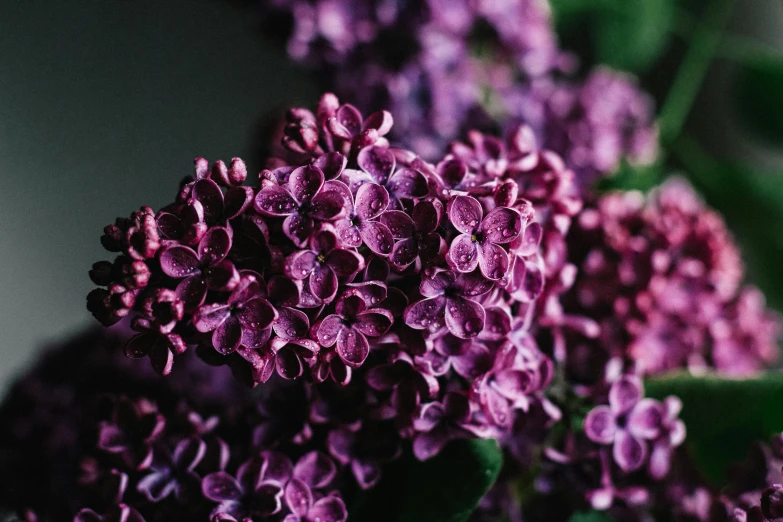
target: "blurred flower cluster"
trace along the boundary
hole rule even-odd
[[[783,514],[780,488],[765,474],[744,470],[739,489],[717,494],[690,470],[679,397],[646,397],[644,378],[673,371],[743,377],[762,371],[776,360],[780,321],[757,288],[745,285],[740,253],[720,215],[707,207],[685,181],[675,177],[651,192],[597,192],[591,182],[627,163],[650,163],[656,157],[657,135],[651,100],[630,77],[602,66],[580,76],[575,59],[558,48],[547,4],[536,0],[318,1],[261,0],[253,5],[268,28],[282,30],[290,57],[318,71],[331,90],[313,108],[290,108],[256,177],[239,157],[228,163],[196,158],[194,172],[181,181],[172,202],[158,210],[146,206],[106,227],[100,242],[116,258],[93,264],[87,307],[108,332],[91,334],[55,350],[16,384],[0,412],[0,481],[0,506],[26,522],[47,520],[104,521],[210,520],[214,522],[344,522],[354,499],[380,482],[386,465],[409,453],[422,462],[436,457],[454,439],[497,439],[505,457],[501,475],[473,515],[473,520],[562,521],[585,509],[607,511],[622,520],[648,521],[663,509],[680,521],[765,521]],[[763,449],[764,470],[780,470],[778,449]]]

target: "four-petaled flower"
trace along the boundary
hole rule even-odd
[[[278,316],[278,312],[272,306],[262,295],[260,286],[255,276],[247,274],[242,276],[237,286],[225,301],[201,306],[196,312],[193,319],[193,324],[198,331],[204,333],[213,331],[212,340],[214,348],[219,352],[225,355],[234,352],[241,343],[245,331],[260,331],[268,328]]]
[[[396,270],[404,270],[419,258],[424,262],[433,261],[440,253],[445,251],[445,243],[441,235],[436,232],[443,214],[443,205],[438,199],[428,199],[418,202],[413,208],[412,217],[401,211],[391,210],[384,213],[380,219],[390,230],[397,241],[389,258],[390,262]]]
[[[392,233],[386,225],[376,219],[386,211],[389,204],[389,195],[385,188],[374,183],[365,183],[358,188],[354,198],[347,186],[339,181],[334,181],[330,187],[330,190],[341,193],[346,203],[347,215],[335,223],[337,234],[344,246],[358,248],[364,243],[374,254],[381,256],[388,256],[392,251],[394,243]]]
[[[449,258],[454,267],[460,272],[472,272],[478,266],[485,277],[491,280],[499,280],[507,273],[509,263],[508,252],[499,245],[511,242],[518,237],[522,227],[522,218],[516,210],[503,207],[494,208],[484,217],[481,205],[475,198],[468,196],[457,196],[450,201],[448,211],[449,218],[454,227],[461,233],[452,241],[449,252]]]
[[[324,173],[313,164],[295,169],[289,176],[287,186],[268,186],[259,191],[255,199],[255,209],[260,213],[272,216],[286,216],[283,225],[283,231],[297,246],[302,247],[306,245],[315,229],[315,221],[333,221],[341,215],[345,204],[339,192],[323,190],[325,180]]]

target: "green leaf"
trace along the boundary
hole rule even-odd
[[[580,512],[576,513],[570,517],[568,522],[612,522],[612,518],[605,513],[597,511],[590,511],[588,512]]]
[[[670,32],[674,19],[674,7],[671,0],[613,0],[596,19],[593,31],[593,38],[597,61],[619,69],[639,73],[647,71],[656,61],[665,49],[670,37]]]
[[[649,380],[646,385],[647,395],[660,400],[671,394],[680,397],[684,405],[681,416],[687,427],[686,444],[699,468],[713,485],[718,487],[725,484],[726,473],[731,463],[741,461],[746,455],[752,443],[756,441],[766,441],[774,434],[783,431],[783,374],[770,374],[761,378],[745,380],[732,380],[713,377],[696,377],[681,375]]]
[[[620,190],[634,190],[647,191],[659,184],[663,178],[663,169],[660,163],[655,163],[648,165],[633,165],[623,161],[619,168],[614,174],[600,179],[597,187],[599,191]]]
[[[783,146],[783,58],[778,59],[756,60],[742,64],[737,72],[734,88],[734,93],[737,105],[738,114],[742,122],[759,137],[771,144],[778,146]]]
[[[497,478],[503,463],[503,455],[495,440],[459,440],[450,442],[436,457],[424,462],[419,462],[407,451],[402,459],[384,468],[383,478],[377,486],[361,494],[349,511],[351,522],[465,522]]]

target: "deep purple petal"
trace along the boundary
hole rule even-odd
[[[637,377],[629,375],[625,375],[621,377],[611,386],[609,394],[609,404],[613,412],[617,415],[623,414],[629,411],[643,396],[643,390],[641,380]]]
[[[251,187],[243,186],[229,188],[225,195],[225,214],[228,219],[233,219],[243,214],[253,205],[254,197],[254,192]]]
[[[278,351],[276,355],[275,364],[278,375],[285,379],[290,380],[299,378],[303,373],[303,366],[300,356],[293,351],[285,348]]]
[[[237,318],[230,316],[214,330],[212,337],[213,346],[220,354],[227,355],[233,352],[240,345],[242,338],[242,328],[241,324]]]
[[[378,222],[364,222],[360,225],[359,230],[362,240],[373,253],[380,256],[387,256],[392,253],[394,242],[393,237],[391,232],[387,226]]]
[[[310,274],[316,265],[317,253],[309,250],[301,250],[293,253],[286,259],[285,268],[286,275],[292,278],[299,280],[303,279],[310,275]]]
[[[409,238],[396,242],[389,258],[389,260],[396,269],[401,270],[412,264],[416,259],[418,255],[418,245],[415,239]]]
[[[383,136],[388,133],[393,125],[393,118],[391,113],[385,110],[377,111],[369,115],[364,122],[363,128],[368,129],[376,129],[379,136]]]
[[[449,257],[456,270],[463,273],[472,272],[479,265],[479,258],[477,245],[468,234],[461,234],[455,238],[451,244],[449,252]]]
[[[325,181],[323,172],[317,167],[313,165],[307,165],[296,169],[289,175],[288,185],[292,195],[300,202],[309,202],[321,189]]]
[[[338,245],[337,237],[331,228],[324,228],[315,233],[310,242],[310,247],[313,252],[320,255],[327,255],[333,251]]]
[[[365,335],[352,328],[344,328],[338,333],[336,351],[345,364],[352,367],[360,367],[369,353],[369,345]]]
[[[192,189],[192,197],[200,202],[203,207],[205,220],[209,223],[214,223],[222,217],[224,210],[224,198],[219,186],[214,181],[207,179],[203,179],[196,182]]]
[[[278,336],[285,339],[297,339],[306,337],[309,330],[309,321],[307,315],[301,311],[294,308],[286,307],[278,307],[278,319],[273,323],[273,329]]]
[[[413,451],[416,458],[422,461],[429,459],[438,454],[450,439],[446,430],[437,428],[431,431],[423,433],[419,433],[413,441]]]
[[[326,257],[326,262],[338,278],[348,279],[351,278],[364,268],[364,257],[358,253],[352,250],[335,249]]]
[[[293,476],[302,481],[310,487],[318,489],[323,488],[330,484],[336,475],[337,470],[333,460],[323,453],[316,451],[311,451],[299,459],[294,469]]]
[[[392,195],[398,199],[403,198],[411,199],[425,197],[429,190],[426,179],[420,172],[407,168],[403,168],[394,173],[391,178],[386,184],[387,188]]]
[[[356,107],[350,104],[343,104],[337,111],[335,115],[338,123],[339,123],[349,131],[351,135],[356,136],[362,131],[362,126],[363,124],[361,114]]]
[[[342,195],[335,191],[322,191],[312,199],[309,214],[315,219],[322,221],[331,221],[339,217],[344,214],[345,205],[345,201]]]
[[[338,288],[338,283],[336,275],[328,265],[316,264],[309,278],[310,288],[313,294],[324,302],[330,302],[334,297]]]
[[[167,375],[171,372],[173,365],[174,355],[167,342],[165,336],[159,336],[149,352],[150,362],[154,370],[161,375]]]
[[[410,238],[415,234],[415,228],[413,220],[405,212],[394,210],[388,210],[381,215],[380,222],[387,226],[395,239]]]
[[[541,242],[543,235],[543,229],[539,223],[530,223],[525,229],[522,235],[516,243],[514,250],[517,255],[522,256],[527,256],[533,254],[536,250]]]
[[[331,495],[320,499],[314,503],[309,513],[309,520],[323,522],[345,522],[348,515],[344,502],[340,497]]]
[[[220,303],[216,303],[201,306],[194,315],[192,322],[195,328],[200,332],[204,333],[212,331],[219,327],[230,315],[230,311],[227,305]]]
[[[125,344],[124,349],[126,356],[130,358],[138,359],[146,357],[150,351],[157,335],[156,333],[140,333],[130,338]]]
[[[473,301],[459,297],[447,298],[445,310],[445,323],[451,333],[456,336],[462,338],[471,338],[477,336],[482,330],[484,326],[485,316],[485,312],[483,306]]]
[[[602,405],[592,409],[585,418],[584,423],[584,431],[588,438],[594,442],[601,444],[611,444],[615,439],[617,428],[614,414],[608,406]]]
[[[227,473],[223,472],[215,472],[204,477],[202,481],[202,493],[208,499],[217,502],[232,501],[240,499],[242,495],[242,490],[236,479]]]
[[[485,327],[482,336],[483,339],[498,340],[502,340],[506,338],[511,330],[511,318],[509,314],[505,309],[498,307],[485,307],[486,314]]]
[[[478,243],[478,264],[481,272],[488,280],[496,281],[502,278],[508,272],[509,260],[508,254],[501,246],[491,243]]]
[[[338,236],[345,247],[359,248],[362,244],[362,238],[358,227],[350,219],[343,219],[336,222],[335,226]]]
[[[178,442],[173,453],[173,462],[178,466],[188,471],[192,471],[199,464],[206,454],[207,446],[204,441],[197,437],[189,437]]]
[[[294,478],[285,486],[285,497],[286,503],[291,511],[302,518],[306,517],[309,511],[313,501],[311,490],[301,479]]]
[[[435,231],[438,227],[443,214],[443,205],[440,200],[434,199],[426,199],[416,204],[413,210],[412,215],[413,220],[418,231],[424,233],[430,233]]]
[[[405,323],[412,328],[417,329],[428,329],[433,331],[440,329],[445,323],[445,316],[446,298],[442,296],[422,300],[409,305],[404,314]]]
[[[207,281],[210,289],[220,291],[231,291],[236,287],[240,279],[239,273],[233,263],[228,260],[224,260],[204,272],[207,277]],[[178,292],[179,295],[179,287]]]
[[[663,414],[661,403],[652,399],[642,399],[633,407],[628,416],[627,423],[627,428],[632,435],[637,438],[650,440],[656,438],[659,434],[662,426]]]
[[[379,185],[372,183],[366,183],[359,188],[356,194],[355,203],[355,211],[357,216],[363,220],[370,220],[380,215],[387,209],[389,202],[389,195],[385,188]],[[389,251],[392,249],[390,245]]]
[[[292,214],[297,210],[298,204],[294,198],[285,188],[278,186],[270,186],[259,191],[255,198],[255,209],[260,213],[275,216],[283,216]]]
[[[214,266],[225,258],[231,247],[231,236],[226,228],[220,227],[212,227],[205,235],[199,243],[198,248],[198,255],[201,261],[204,266]]]
[[[485,235],[485,240],[493,243],[500,244],[509,243],[518,237],[522,228],[522,218],[518,212],[509,208],[496,208],[489,212],[480,225],[479,230]]]
[[[359,314],[353,327],[359,332],[369,337],[378,337],[386,333],[394,322],[391,313],[384,309],[376,308],[374,309],[369,309]]]
[[[265,299],[261,298],[256,298],[249,301],[240,309],[236,312],[236,316],[244,327],[253,330],[261,330],[269,327],[277,317],[277,312],[273,306]]]
[[[177,245],[165,249],[160,256],[160,260],[161,270],[167,275],[174,278],[184,278],[193,275],[199,268],[201,264],[198,254],[190,248],[183,246]]]
[[[360,151],[357,157],[357,162],[360,168],[372,176],[376,183],[385,186],[396,165],[396,160],[393,154],[389,149],[375,146],[366,147]]]
[[[137,486],[137,490],[145,496],[150,502],[159,502],[168,496],[174,491],[176,484],[167,474],[153,472],[140,479]]]
[[[327,347],[333,346],[337,341],[340,331],[345,327],[340,316],[333,314],[326,317],[319,325],[316,333],[316,337],[318,341],[322,346]]]
[[[616,435],[613,447],[613,457],[618,466],[625,472],[630,472],[639,469],[644,463],[647,456],[647,446],[641,441],[637,439],[625,430],[619,430]]]
[[[288,238],[297,246],[301,248],[305,246],[314,230],[315,224],[312,218],[295,213],[286,217],[283,223],[283,231]]]
[[[456,277],[453,272],[445,270],[437,271],[432,277],[423,277],[420,286],[420,293],[425,297],[433,297],[443,295],[448,287],[454,284]]]
[[[483,211],[481,205],[475,198],[468,196],[457,196],[449,202],[448,212],[449,218],[454,227],[460,232],[469,236],[477,230],[482,221],[483,215]]]
[[[326,180],[332,180],[338,178],[342,173],[347,163],[347,159],[341,154],[337,152],[329,152],[317,158],[313,165],[322,171]]]

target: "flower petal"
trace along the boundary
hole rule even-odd
[[[318,451],[311,451],[300,458],[295,467],[293,473],[294,477],[302,481],[309,486],[313,488],[320,489],[325,487],[331,483],[335,476],[337,471],[334,461],[325,454]]]
[[[301,311],[294,308],[286,307],[278,307],[278,317],[272,326],[276,334],[283,339],[297,339],[306,337],[309,330],[309,321],[307,315]]]
[[[159,502],[171,494],[176,486],[176,482],[172,480],[170,476],[162,473],[153,472],[140,479],[137,485],[137,490],[145,496],[151,502]]]
[[[357,162],[360,168],[372,176],[376,183],[382,185],[386,184],[395,168],[396,164],[396,160],[393,154],[389,149],[376,146],[370,146],[362,149],[357,156]]]
[[[285,272],[287,276],[298,280],[305,279],[312,272],[316,265],[317,253],[309,250],[301,250],[293,253],[286,258],[285,267]]]
[[[352,250],[335,249],[326,257],[326,263],[332,270],[338,278],[346,279],[350,279],[364,268],[364,257],[358,253]]]
[[[479,258],[477,245],[468,234],[461,234],[452,241],[449,251],[449,258],[457,271],[465,273],[474,271],[479,263]]]
[[[473,301],[459,297],[448,298],[445,309],[445,323],[451,333],[456,336],[462,338],[471,338],[477,336],[483,330],[485,319],[485,312],[483,306]]]
[[[254,206],[255,210],[262,214],[274,216],[283,216],[292,214],[297,210],[298,204],[292,195],[284,188],[279,186],[273,185],[263,189],[256,195]]]
[[[402,168],[393,174],[386,184],[387,189],[395,198],[402,199],[409,199],[420,198],[426,196],[429,190],[426,178],[419,172],[415,170],[407,168]]]
[[[356,330],[368,337],[378,337],[386,333],[393,323],[393,318],[390,312],[384,309],[378,308],[369,309],[361,313],[357,316],[356,321],[353,326]]]
[[[608,406],[602,405],[594,408],[586,415],[584,422],[584,431],[588,438],[594,442],[601,444],[610,444],[614,441],[617,430],[614,413]]]
[[[312,218],[322,221],[330,221],[335,219],[342,215],[346,205],[346,203],[342,195],[336,191],[320,191],[311,201],[311,205],[309,213]]]
[[[332,269],[328,266],[317,263],[309,278],[310,288],[313,294],[318,298],[325,302],[330,302],[334,297],[338,288],[338,283],[337,278]]]
[[[340,106],[335,115],[337,122],[347,129],[351,135],[356,136],[362,131],[362,123],[363,125],[361,114],[357,108],[350,104],[345,104]]]
[[[336,351],[345,364],[352,367],[360,367],[369,354],[369,345],[365,336],[361,333],[352,328],[344,328],[338,333]]]
[[[449,442],[450,438],[447,431],[443,429],[436,428],[428,432],[418,434],[413,442],[413,452],[417,459],[422,461],[427,460],[438,454],[445,445]]]
[[[313,219],[309,217],[294,213],[286,217],[283,223],[283,231],[288,238],[297,246],[301,248],[306,246],[315,227]]]
[[[276,355],[275,364],[278,375],[284,379],[291,380],[301,377],[303,370],[303,366],[302,361],[298,354],[292,350],[285,348],[281,348]]]
[[[347,164],[347,158],[338,152],[328,152],[315,160],[313,165],[322,171],[326,180],[331,180],[339,178]]]
[[[261,330],[269,327],[278,315],[274,307],[265,299],[258,297],[246,302],[243,307],[236,312],[236,316],[244,327],[253,330]]]
[[[329,495],[315,502],[309,512],[308,516],[310,520],[322,522],[345,522],[348,515],[344,502],[341,497]]]
[[[381,215],[380,222],[387,226],[395,239],[410,238],[415,234],[415,228],[413,220],[404,212],[396,210],[388,210]]]
[[[337,314],[332,314],[323,319],[318,326],[315,336],[321,346],[328,347],[333,346],[337,341],[339,333],[345,328],[341,318]]]
[[[161,270],[170,277],[177,278],[184,278],[192,275],[200,269],[201,262],[197,253],[186,246],[176,245],[165,249],[160,256],[160,260]]]
[[[225,212],[227,219],[233,219],[245,213],[253,204],[255,194],[252,188],[247,186],[239,186],[228,189],[225,195]]]
[[[481,205],[475,198],[468,196],[457,196],[449,202],[448,212],[449,218],[454,227],[460,232],[469,235],[476,231],[482,222],[483,212]]]
[[[354,225],[352,220],[348,219],[343,219],[336,222],[335,226],[338,236],[345,247],[357,248],[362,245],[362,238],[358,226]]]
[[[518,212],[509,208],[501,207],[491,210],[483,220],[479,228],[480,231],[484,233],[486,241],[498,244],[509,243],[518,237],[522,228],[522,219]]]
[[[228,253],[231,247],[231,236],[226,228],[220,227],[212,227],[204,236],[199,243],[198,248],[198,256],[204,266],[213,266],[223,260]]]
[[[435,332],[445,325],[445,313],[446,299],[443,295],[438,297],[423,299],[408,306],[404,314],[405,323],[412,328],[417,329],[428,329]]]
[[[211,224],[217,221],[222,217],[224,210],[224,198],[219,186],[213,181],[209,179],[201,179],[194,184],[192,190],[192,197],[200,202],[203,208],[205,221]]]
[[[398,270],[403,270],[414,262],[418,255],[418,245],[415,239],[409,238],[396,242],[389,258],[390,263]]]
[[[387,256],[392,253],[394,242],[392,233],[386,225],[378,222],[371,222],[363,221],[359,227],[360,234],[363,241],[372,252],[380,256]]]
[[[412,212],[412,217],[416,228],[419,232],[426,233],[434,232],[438,227],[442,218],[443,212],[443,205],[440,200],[434,199],[426,199],[416,204]]]
[[[227,473],[220,471],[205,476],[202,481],[202,494],[208,499],[217,502],[232,501],[240,499],[242,495],[242,491],[240,486],[236,479]]]
[[[240,279],[240,275],[233,263],[228,260],[223,260],[206,271],[208,285],[210,289],[220,291],[231,291],[236,287]],[[187,308],[187,301],[185,303]]]
[[[355,201],[355,211],[357,216],[364,220],[370,220],[380,215],[387,209],[389,202],[389,195],[385,188],[377,184],[371,183],[366,183],[359,188],[356,194]]]
[[[643,396],[643,389],[641,381],[638,377],[629,375],[622,375],[611,387],[609,393],[609,404],[612,410],[617,416],[626,413],[635,405],[636,405]]]
[[[200,307],[195,313],[192,321],[195,328],[200,332],[204,333],[212,331],[219,327],[230,315],[229,307],[225,304],[219,303],[205,305]]]
[[[309,487],[300,479],[294,478],[286,485],[284,494],[287,505],[292,512],[302,518],[306,517],[309,511],[313,501],[312,493]]]
[[[624,430],[619,430],[616,435],[613,447],[613,456],[616,463],[623,471],[628,472],[634,471],[640,468],[644,463],[647,456],[647,446],[641,441],[632,436],[630,433]]]
[[[499,245],[492,243],[478,243],[478,264],[481,272],[488,280],[496,281],[505,276],[508,270],[509,262],[508,253]]]
[[[292,195],[300,202],[309,202],[321,189],[324,183],[324,174],[319,168],[313,165],[307,165],[295,169],[289,176],[288,185]]]
[[[641,400],[633,407],[628,416],[627,423],[627,428],[632,435],[637,438],[650,440],[658,437],[662,428],[663,415],[662,406],[658,401],[648,398]]]
[[[227,355],[233,352],[240,345],[242,338],[242,326],[237,318],[229,316],[227,320],[220,324],[214,331],[212,337],[213,346],[220,354]]]

